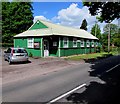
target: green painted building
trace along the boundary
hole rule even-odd
[[[98,38],[97,38],[91,34],[86,31],[81,29],[77,29],[69,27],[59,25],[51,23],[51,22],[44,21],[42,20],[38,20],[26,31],[15,36],[14,37],[14,47],[24,47],[29,52],[27,53],[34,55],[32,56],[41,57],[54,56],[58,57],[74,55],[79,54],[95,53],[95,50],[98,45]]]

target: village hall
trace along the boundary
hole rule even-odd
[[[64,26],[56,24],[54,24],[50,22],[42,20],[37,20],[28,30],[22,33],[18,34],[15,36],[14,37],[14,47],[22,47],[26,49],[29,55],[31,54],[32,56],[37,57],[44,57],[53,56],[58,57],[74,55],[82,54],[95,53],[96,51],[96,47],[100,46],[99,45],[99,39],[88,32],[82,29],[78,29],[71,27]]]

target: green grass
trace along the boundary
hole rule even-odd
[[[101,57],[102,58],[104,58],[112,55],[116,55],[118,53],[116,52],[109,52],[111,53],[104,52],[100,52],[102,53],[98,53],[86,54],[73,56],[69,56],[64,59],[69,60],[76,60],[74,61],[80,60],[93,59],[97,59]]]

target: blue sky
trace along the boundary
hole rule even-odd
[[[84,6],[83,6],[82,2],[33,2],[32,4],[34,11],[33,9],[34,22],[39,19],[47,20],[48,21],[58,24],[66,26],[75,27],[73,28],[78,28],[80,27],[83,20],[84,19],[86,19],[88,24],[87,29],[88,27],[88,32],[90,32],[92,27],[95,23],[96,19],[96,16],[91,16],[91,14],[89,12],[88,7]],[[98,21],[98,23],[100,27],[102,32],[103,32],[103,27],[104,27],[106,23],[99,23]],[[118,22],[119,21],[115,20],[111,23],[113,23],[117,24]]]
[[[33,11],[34,15],[33,13],[34,16],[44,15],[46,18],[51,19],[55,16],[57,15],[58,11],[60,11],[62,9],[67,9],[65,8],[69,7],[70,3],[71,4],[75,2],[33,2],[33,4],[32,5],[34,10]],[[80,8],[84,7],[83,6],[82,2],[77,3],[79,4],[78,7]]]

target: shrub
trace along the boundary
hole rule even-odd
[[[29,56],[29,57],[33,57],[33,55],[30,51]]]

